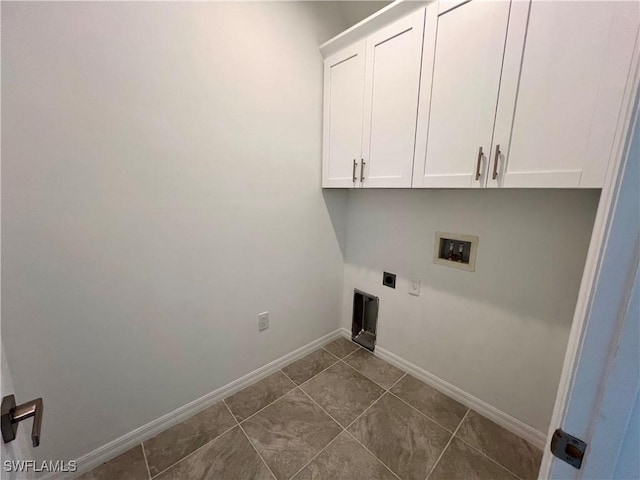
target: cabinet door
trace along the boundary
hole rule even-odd
[[[359,177],[353,173],[357,172],[361,156],[361,150],[365,64],[365,50],[366,42],[363,40],[325,59],[324,64],[323,153],[322,187],[353,187],[359,185]]]
[[[503,82],[517,84],[517,99],[504,96],[501,88],[494,143],[502,145],[495,177],[490,180],[490,186],[546,188],[551,187],[602,187],[607,170],[623,96],[628,80],[632,53],[639,25],[639,10],[636,2],[594,1],[551,2],[534,0],[530,5],[524,50],[513,56],[518,62],[505,60]],[[494,168],[492,157],[492,178]]]
[[[365,99],[363,133],[363,187],[410,187],[412,174],[422,43],[422,37],[424,22],[424,8],[374,33],[367,38],[366,55]]]
[[[413,187],[483,187],[486,183],[486,173],[493,132],[500,80],[503,55],[511,2],[472,0],[468,2],[441,1],[427,7],[427,18],[425,28],[414,176]]]

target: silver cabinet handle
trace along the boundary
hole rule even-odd
[[[482,157],[483,155],[483,147],[481,146],[480,145],[477,160],[477,164],[476,171],[475,180],[478,181],[481,175],[480,170]]]
[[[352,177],[352,181],[354,184],[357,180],[356,174],[357,162],[354,158],[353,160],[353,164]]]
[[[364,180],[364,167],[366,162],[362,159],[361,160],[361,166],[360,177],[360,181],[363,182]]]
[[[498,174],[498,163],[500,154],[501,154],[500,150],[500,146],[499,143],[496,147],[496,151],[494,159],[494,166],[492,178],[494,180],[497,178]]]
[[[0,420],[1,431],[4,443],[9,443],[15,439],[19,422],[34,417],[31,436],[33,447],[39,447],[42,422],[43,408],[43,399],[39,398],[21,405],[16,406],[14,395],[10,395],[3,398],[0,408],[1,415]]]

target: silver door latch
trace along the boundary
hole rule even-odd
[[[1,431],[4,443],[9,443],[15,439],[19,422],[31,417],[34,417],[31,436],[33,447],[37,447],[40,442],[43,408],[43,402],[42,398],[38,398],[29,402],[16,406],[14,394],[3,397],[0,409],[1,416],[0,421]]]

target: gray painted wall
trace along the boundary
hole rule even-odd
[[[391,3],[390,1],[372,1],[364,0],[362,1],[352,1],[338,2],[339,8],[340,8],[348,26],[352,26],[358,23]]]
[[[600,192],[593,190],[473,190],[351,191],[349,195],[344,289],[343,326],[350,329],[353,287],[379,296],[378,345],[509,414],[546,434],[552,411]],[[475,273],[433,264],[433,254],[436,231],[477,235],[479,239]],[[398,274],[396,290],[382,286],[382,274],[384,270]],[[408,295],[408,279],[411,275],[421,280],[421,296]]]
[[[221,386],[337,328],[341,301],[343,258],[340,245],[344,231],[345,193],[320,190],[322,94],[322,61],[317,46],[347,27],[336,4],[296,2],[252,3],[215,2],[53,3],[3,3],[2,11],[2,333],[19,400],[43,396],[46,408],[42,444],[35,452],[40,459],[72,459],[86,453]],[[267,309],[271,314],[271,329],[258,335],[256,314]]]
[[[320,191],[322,61],[316,46],[381,7],[311,2],[249,3],[4,3],[2,7],[2,333],[19,400],[44,396],[47,410],[39,459],[71,459],[80,456],[223,385],[342,325],[349,327],[352,289],[356,287],[381,296],[379,345],[543,431],[548,424],[598,198],[596,191]],[[475,274],[436,266],[431,260],[436,229],[481,236]],[[411,274],[422,279],[422,297],[407,296],[407,279]],[[398,273],[397,291],[381,287],[382,269]],[[271,311],[271,329],[258,335],[256,313]]]

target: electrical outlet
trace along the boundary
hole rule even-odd
[[[396,274],[387,272],[385,272],[387,271],[383,272],[383,285],[389,287],[393,289],[395,289],[396,285]]]
[[[413,278],[409,278],[409,285],[408,292],[410,295],[419,296],[420,294],[420,289],[421,283],[420,279]]]
[[[258,331],[261,332],[268,329],[269,327],[269,312],[267,311],[262,313],[258,314]]]

